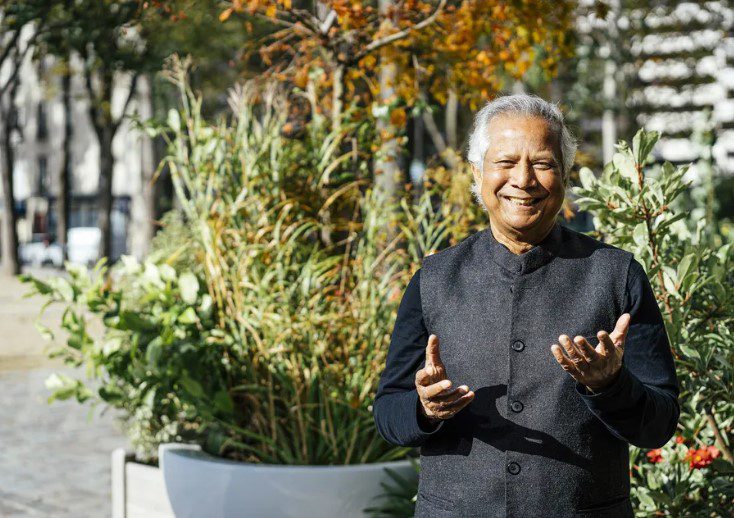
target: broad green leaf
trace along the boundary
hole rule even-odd
[[[589,167],[581,167],[579,171],[579,177],[581,184],[584,188],[588,190],[592,189],[595,182],[596,182],[596,178],[594,174]]]
[[[629,151],[615,153],[613,156],[613,162],[616,168],[622,176],[636,182],[637,180],[637,173],[634,161]]]
[[[635,243],[639,246],[644,246],[648,244],[648,235],[646,225],[643,221],[635,226],[632,237]]]
[[[175,131],[179,131],[181,127],[181,119],[179,113],[176,109],[170,108],[168,114],[167,122],[169,127]]]
[[[196,398],[204,398],[205,394],[204,390],[199,382],[191,378],[188,374],[184,374],[180,381],[181,385],[188,393]]]
[[[193,307],[188,307],[181,313],[177,319],[178,322],[185,324],[193,324],[197,322],[198,318],[195,311],[194,311]]]
[[[183,301],[189,304],[193,304],[196,302],[199,289],[199,284],[195,275],[190,272],[184,272],[179,278],[179,287]]]
[[[633,143],[632,148],[635,161],[639,164],[644,164],[649,154],[658,140],[660,135],[657,131],[647,131],[642,128],[637,131],[637,132],[633,138]]]

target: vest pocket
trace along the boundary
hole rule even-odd
[[[420,489],[417,494],[416,509],[416,516],[420,513],[421,516],[451,516],[453,511],[455,511],[455,505],[454,501],[433,493],[428,493],[424,490]]]
[[[577,518],[601,518],[634,517],[629,496],[620,496],[612,499],[597,503],[590,506],[586,506],[582,508],[576,509],[575,514]]]

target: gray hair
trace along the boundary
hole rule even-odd
[[[566,127],[563,115],[558,106],[532,94],[516,94],[501,96],[487,102],[475,116],[473,127],[469,137],[467,160],[474,165],[483,173],[483,164],[485,155],[489,146],[489,137],[487,129],[491,120],[499,115],[510,114],[539,117],[545,119],[553,130],[559,133],[560,138],[561,164],[561,175],[564,186],[568,184],[570,172],[574,162],[577,148],[577,144],[570,130]],[[478,186],[475,181],[471,189],[477,199],[484,206]]]

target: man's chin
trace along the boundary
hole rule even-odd
[[[529,216],[525,215],[521,216],[509,216],[505,215],[504,219],[507,226],[511,229],[519,233],[531,231],[537,227],[542,220],[542,214],[539,212]]]

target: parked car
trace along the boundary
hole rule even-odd
[[[31,241],[27,243],[23,243],[19,245],[19,258],[22,263],[38,267],[49,264],[59,268],[63,266],[63,249],[59,244],[50,242],[50,238],[48,234],[34,234]]]
[[[101,233],[99,228],[95,227],[75,227],[68,230],[68,261],[75,264],[92,265],[98,260],[101,240]]]

